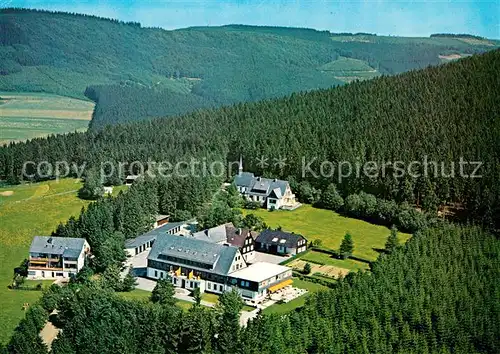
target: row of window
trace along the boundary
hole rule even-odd
[[[238,270],[242,268],[243,268],[243,264],[239,263],[235,263],[237,264],[233,265],[233,271]],[[240,256],[239,258],[241,258]]]
[[[217,286],[219,287],[219,291],[222,292],[224,291],[224,289],[223,285],[221,285],[213,284],[213,290],[216,291],[217,291]],[[207,288],[208,290],[212,290],[212,283],[208,282],[207,283]]]
[[[168,256],[160,254],[157,258],[177,263],[192,266],[197,268],[208,269],[212,269],[212,265],[210,264],[200,262],[186,259],[172,256]]]

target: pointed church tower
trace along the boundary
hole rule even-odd
[[[241,175],[243,172],[243,166],[242,157],[240,154],[239,163],[239,173],[237,174]]]

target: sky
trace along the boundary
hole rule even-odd
[[[174,29],[192,26],[213,26],[231,24],[269,25],[278,26],[304,27],[335,32],[367,32],[382,35],[417,36],[428,36],[432,33],[468,33],[496,39],[500,39],[500,0],[408,0],[404,1],[396,0],[190,0],[186,1],[176,0],[0,0],[0,7],[23,7],[83,13],[129,21],[139,22],[146,27],[161,27],[167,29]]]

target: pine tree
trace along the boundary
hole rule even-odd
[[[99,198],[103,196],[104,190],[101,179],[100,175],[93,169],[87,171],[82,188],[79,191],[79,196],[83,199],[87,199],[94,200]]]
[[[243,302],[240,295],[236,289],[233,289],[222,294],[219,299],[218,312],[219,318],[218,339],[218,344],[220,352],[225,353],[237,353],[240,346],[240,334],[241,330],[239,325],[240,313],[243,307]]]
[[[174,297],[175,293],[175,289],[172,283],[167,279],[160,279],[153,290],[151,296],[151,301],[154,303],[158,303],[162,305],[168,305],[172,306],[176,304],[176,300]]]
[[[342,241],[340,247],[340,254],[343,259],[347,258],[351,256],[353,252],[354,248],[354,244],[351,236],[350,233],[346,233],[343,240]]]
[[[303,273],[307,275],[311,273],[311,267],[310,263],[306,263],[304,266],[303,271]]]
[[[322,207],[331,210],[338,210],[344,205],[344,201],[343,199],[338,192],[336,187],[335,184],[331,183],[322,194],[321,199],[321,203]]]
[[[397,234],[397,230],[395,226],[392,226],[390,233],[385,244],[385,248],[387,252],[391,253],[392,252],[398,247],[399,247],[399,239]]]
[[[133,273],[132,267],[125,277],[122,282],[121,291],[128,292],[133,290],[137,284],[137,281]]]

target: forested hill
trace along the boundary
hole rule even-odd
[[[247,169],[265,175],[298,180],[307,180],[315,187],[323,190],[333,181],[344,196],[363,191],[388,199],[420,206],[425,210],[435,212],[438,206],[451,202],[461,202],[468,214],[490,225],[500,222],[500,186],[497,179],[500,174],[500,108],[499,93],[500,51],[496,50],[444,65],[324,90],[293,94],[289,97],[195,112],[186,116],[108,127],[98,132],[77,133],[34,140],[0,148],[0,177],[16,183],[22,176],[23,161],[66,161],[98,167],[101,161],[187,161],[204,158],[236,161],[242,154]],[[354,173],[338,182],[338,168],[332,173],[327,164],[323,177],[317,177],[322,161],[360,163],[377,160],[379,170],[384,162],[403,161],[406,172],[411,161],[418,161],[419,165],[412,166],[412,176],[405,174],[403,179],[392,166],[374,176]],[[469,178],[475,165],[459,166],[461,161],[483,163],[478,172],[482,178]],[[286,158],[286,166],[274,165],[275,158]],[[264,169],[256,163],[261,156],[267,157]],[[313,161],[310,173],[302,161]],[[426,176],[423,164],[426,158],[430,162]]]
[[[137,23],[126,23],[89,16],[3,8],[0,13],[0,90],[17,91],[43,91],[82,98],[85,94],[98,103],[91,126],[98,128],[107,124],[161,116],[181,114],[202,108],[282,96],[296,92],[339,85],[355,80],[369,79],[383,74],[390,75],[437,64],[498,47],[498,42],[484,39],[443,36],[428,38],[383,37],[367,34],[335,34],[307,29],[248,26],[199,27],[172,31],[142,27]]]

